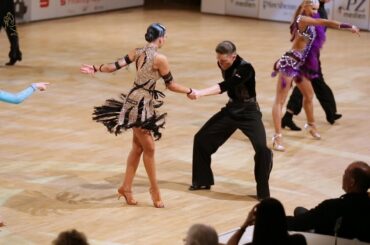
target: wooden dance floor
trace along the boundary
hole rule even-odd
[[[5,32],[1,32],[0,88],[12,92],[19,91],[33,82],[44,81],[52,83],[47,92],[38,92],[20,105],[0,103],[0,214],[7,226],[0,228],[0,244],[50,244],[60,231],[74,228],[85,233],[92,244],[181,244],[188,228],[196,222],[213,225],[220,234],[240,225],[255,204],[254,152],[248,139],[238,131],[212,156],[216,184],[211,191],[190,192],[186,189],[191,182],[193,136],[206,120],[221,108],[227,101],[227,95],[205,97],[197,101],[190,101],[183,95],[166,91],[165,105],[160,110],[168,113],[166,128],[161,139],[156,145],[156,159],[158,179],[166,209],[157,209],[153,207],[148,190],[150,186],[142,163],[139,167],[133,190],[139,206],[128,206],[116,198],[116,189],[121,184],[132,135],[130,131],[117,137],[108,134],[104,128],[91,120],[92,107],[130,88],[135,74],[133,65],[113,74],[98,74],[94,77],[78,73],[82,63],[100,64],[114,61],[131,49],[145,44],[144,34],[150,22],[163,22],[168,28],[168,44],[160,51],[168,56],[172,72],[176,81],[192,88],[204,88],[221,81],[221,74],[216,64],[214,49],[218,42],[228,38],[236,43],[239,54],[254,65],[257,75],[257,97],[261,108],[269,146],[273,132],[271,109],[275,95],[276,79],[270,78],[273,62],[290,48],[288,24],[241,18],[201,14],[197,12],[174,10],[148,10],[135,8],[120,11],[19,25],[20,43],[24,59],[13,67],[6,67],[8,48]],[[363,32],[360,38],[346,31],[329,30],[327,41],[322,52],[323,72],[336,97],[339,111],[344,116],[334,125],[329,125],[319,103],[315,100],[315,113],[322,140],[316,141],[303,132],[284,131],[285,153],[274,152],[274,167],[270,178],[271,195],[283,202],[288,215],[298,205],[310,208],[327,198],[336,197],[342,194],[341,185],[342,175],[347,165],[356,159],[370,163],[370,51],[370,32]],[[301,127],[306,121],[302,112],[295,120]],[[159,81],[158,87],[164,91],[163,81]]]

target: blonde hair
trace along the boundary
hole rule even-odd
[[[302,4],[305,5],[310,5],[319,4],[319,0],[303,0]]]

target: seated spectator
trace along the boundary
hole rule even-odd
[[[276,199],[272,198],[268,198],[263,200],[258,204],[251,209],[246,220],[239,230],[235,232],[226,245],[237,245],[243,234],[245,230],[248,226],[254,225],[253,239],[251,243],[248,243],[248,245],[270,245],[274,244],[295,245],[306,245],[307,243],[305,238],[302,234],[297,234],[289,235],[287,230],[286,217],[285,213],[284,208],[280,202]]]
[[[89,245],[89,244],[86,237],[83,233],[73,229],[74,230],[70,230],[62,232],[58,235],[57,239],[54,240],[52,244],[55,245]]]
[[[184,239],[185,245],[218,245],[218,237],[217,233],[213,227],[201,224],[194,224],[188,230],[186,238]]]
[[[300,207],[296,208],[294,212],[294,217],[287,217],[288,230],[301,231],[314,230],[315,233],[330,235],[336,235],[343,238],[352,239],[356,238],[365,242],[370,242],[370,198],[367,192],[370,186],[370,167],[367,163],[358,161],[350,164],[345,171],[342,180],[342,187],[346,194],[338,198],[325,200],[314,208],[310,210]]]

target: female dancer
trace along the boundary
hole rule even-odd
[[[8,103],[17,104],[21,103],[22,102],[31,95],[38,89],[41,91],[44,91],[49,83],[45,83],[42,82],[38,83],[34,83],[32,84],[27,88],[20,92],[16,94],[11,93],[1,90],[0,91],[0,101]],[[0,216],[0,227],[4,226],[5,225]]]
[[[305,65],[306,61],[313,61],[311,55],[315,55],[311,51],[317,36],[315,26],[324,26],[339,29],[346,29],[359,34],[359,28],[355,26],[344,23],[318,18],[310,17],[316,14],[319,7],[319,0],[304,0],[297,10],[291,25],[292,33],[291,41],[293,42],[292,49],[284,54],[275,64],[273,76],[278,75],[278,80],[275,101],[272,110],[272,114],[274,123],[275,133],[273,137],[273,149],[279,151],[284,151],[285,147],[282,145],[281,122],[282,107],[285,102],[288,93],[291,87],[293,81],[295,81],[303,96],[303,106],[306,114],[307,122],[304,128],[316,139],[322,138],[316,129],[313,112],[313,89],[310,80],[310,76],[306,70]]]
[[[188,94],[193,90],[180,85],[175,82],[171,74],[166,56],[157,52],[157,49],[162,47],[165,43],[166,39],[166,29],[162,24],[155,23],[148,26],[145,38],[148,43],[142,48],[138,48],[131,51],[124,58],[120,59],[114,63],[107,64],[103,64],[98,67],[94,65],[82,65],[81,70],[82,73],[93,74],[98,71],[110,73],[128,65],[132,62],[135,62],[137,73],[132,89],[126,94],[121,94],[122,101],[111,99],[107,100],[103,106],[96,107],[92,117],[96,121],[104,124],[110,133],[120,134],[121,129],[133,129],[133,135],[132,148],[128,156],[125,176],[122,185],[118,190],[118,197],[123,196],[129,205],[136,205],[137,201],[133,197],[131,189],[133,180],[138,166],[141,155],[143,155],[144,165],[150,181],[150,192],[155,208],[163,208],[164,204],[161,200],[160,193],[156,178],[155,161],[154,157],[155,149],[153,136],[158,140],[161,136],[159,129],[163,127],[166,114],[158,114],[156,108],[160,107],[163,103],[158,97],[164,97],[163,93],[155,89],[156,81],[162,77],[167,88],[174,92]]]
[[[46,88],[49,83],[39,82],[41,83],[34,83],[32,84],[27,88],[20,92],[16,94],[11,93],[1,90],[0,91],[0,101],[1,101],[14,104],[18,104],[22,102],[31,95],[38,89],[38,90],[42,91],[46,90]]]

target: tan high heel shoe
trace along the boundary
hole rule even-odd
[[[160,197],[159,190],[156,194],[151,187],[150,189],[149,189],[149,190],[153,203],[154,207],[159,208],[164,208],[164,205]]]
[[[272,146],[273,150],[278,151],[284,152],[285,151],[285,147],[281,144],[282,136],[281,132],[280,134],[274,134],[274,136],[272,138]]]
[[[136,205],[139,203],[133,198],[132,191],[131,191],[120,189],[117,190],[118,200],[119,200],[121,196],[125,198],[125,200],[128,205]]]
[[[318,132],[314,123],[306,123],[304,126],[305,130],[309,132],[314,139],[319,140],[321,139],[321,135]]]

